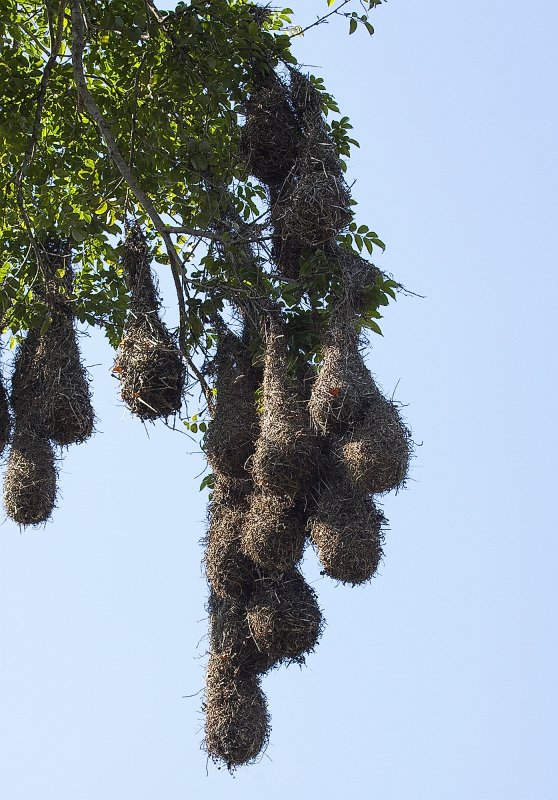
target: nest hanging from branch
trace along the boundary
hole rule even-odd
[[[248,512],[245,517],[242,532],[242,550],[257,565],[269,571],[281,572],[293,569],[302,558],[306,540],[306,521],[299,503],[295,504],[287,497],[266,493],[255,492],[252,496]]]
[[[226,332],[220,336],[214,363],[216,370],[216,382],[215,387],[217,391],[214,416],[209,425],[204,442],[204,447],[209,463],[216,472],[231,478],[241,479],[247,475],[245,467],[247,461],[253,454],[259,427],[259,421],[255,399],[257,380],[250,362],[250,355],[244,342],[232,333]]]
[[[267,654],[272,661],[304,663],[304,656],[314,650],[322,632],[324,623],[315,593],[296,569],[287,573],[262,577],[258,582],[256,589],[247,608],[247,617],[249,628],[258,648]]]
[[[210,618],[210,639],[211,651],[216,657],[240,670],[244,670],[253,674],[262,674],[269,670],[273,665],[267,654],[258,648],[249,628],[246,615],[246,607],[222,598],[212,592],[209,600],[208,607]]]
[[[150,257],[146,241],[140,229],[136,225],[126,239],[123,264],[131,293],[130,310],[123,337],[118,349],[113,371],[120,380],[121,397],[132,413],[143,420],[153,420],[166,417],[179,411],[181,407],[186,373],[182,356],[174,340],[159,317],[160,302],[150,267]]]
[[[17,421],[5,471],[3,497],[6,513],[15,522],[24,526],[41,524],[49,519],[55,506],[57,490],[57,471],[52,447],[48,439],[36,429],[36,419],[19,415]]]
[[[365,583],[373,577],[377,570],[383,554],[382,547],[384,537],[383,528],[386,523],[384,515],[374,504],[370,495],[358,488],[348,475],[342,464],[333,464],[324,477],[315,515],[310,521],[310,535],[324,569],[325,574],[343,583],[354,585]]]
[[[206,674],[206,688],[204,709],[206,714],[205,729],[205,748],[209,756],[217,763],[223,763],[230,770],[241,765],[253,762],[265,747],[269,737],[269,717],[266,700],[257,677],[249,672],[239,670],[232,664],[217,656],[210,656]]]

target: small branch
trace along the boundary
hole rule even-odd
[[[340,6],[334,9],[328,13],[319,18],[313,23],[304,28],[291,36],[290,38],[293,39],[299,36],[301,36],[309,30],[319,25],[326,23],[329,18],[335,15],[339,14],[342,8],[349,4],[353,0],[343,0]]]

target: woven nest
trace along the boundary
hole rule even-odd
[[[92,407],[88,375],[82,363],[72,316],[57,313],[53,316],[51,326],[42,334],[35,330],[30,331],[17,353],[12,379],[11,398],[16,416],[31,410],[36,417],[42,433],[57,444],[64,445],[85,442],[94,432],[94,412]]]
[[[402,421],[397,407],[378,393],[373,400],[363,424],[359,425],[341,441],[342,455],[348,474],[364,491],[376,494],[384,493],[397,488],[402,485],[407,475],[412,450],[410,433]]]
[[[9,441],[11,429],[11,417],[7,393],[1,375],[0,378],[0,456],[7,445]]]
[[[151,268],[151,257],[147,242],[139,225],[133,225],[124,242],[122,265],[131,297],[130,304],[131,309],[136,312],[144,312],[152,316],[157,315],[160,308],[160,300],[158,291]]]
[[[206,675],[206,687],[204,708],[206,716],[205,727],[205,748],[209,756],[218,764],[222,763],[230,770],[241,765],[253,762],[265,747],[269,737],[269,718],[266,701],[257,677],[250,673],[240,671],[230,663],[219,656],[212,655],[209,660]]]
[[[113,370],[119,379],[121,397],[131,412],[143,420],[153,420],[166,417],[179,411],[181,407],[185,378],[185,369],[182,357],[173,339],[157,317],[148,314],[132,312],[118,349]]]
[[[290,69],[290,89],[292,102],[295,109],[303,121],[314,120],[321,117],[322,111],[322,101],[320,93],[313,85],[309,77],[295,69]]]
[[[323,620],[315,593],[297,570],[279,575],[267,576],[259,580],[256,589],[247,609],[248,626],[259,649],[267,653],[270,660],[303,663],[305,654],[312,652],[318,643],[323,627]]]
[[[296,117],[289,103],[287,89],[277,76],[273,74],[265,79],[252,93],[246,104],[246,122],[241,131],[241,149],[246,159],[249,172],[265,184],[278,184],[283,182],[294,166],[298,153],[301,135]]]
[[[293,496],[301,490],[314,473],[320,456],[319,438],[312,432],[306,402],[299,396],[295,378],[290,375],[286,351],[285,337],[277,324],[272,324],[267,333],[263,388],[263,414],[260,433],[252,463],[252,473],[255,484],[263,491],[279,495]]]
[[[299,278],[301,258],[304,251],[304,246],[296,237],[290,236],[285,233],[277,212],[282,216],[285,187],[276,187],[272,186],[269,193],[270,197],[270,220],[273,231],[271,255],[279,273],[286,279],[295,280]]]
[[[379,391],[367,367],[359,350],[358,337],[351,322],[335,320],[333,324],[323,354],[323,360],[313,387],[309,404],[310,415],[316,427],[324,433],[334,432],[343,434],[353,426],[363,422],[371,406],[378,399]]]
[[[210,643],[212,652],[225,662],[240,670],[248,671],[253,674],[266,672],[272,665],[267,654],[259,649],[250,632],[246,616],[246,610],[245,606],[233,603],[229,600],[224,600],[212,592],[208,605],[210,624]]]
[[[259,421],[255,401],[256,382],[249,355],[243,342],[235,334],[227,333],[220,337],[215,359],[216,377],[216,395],[215,414],[208,427],[204,442],[204,448],[209,462],[215,471],[233,478],[241,478],[246,475],[245,464],[253,453],[259,428]]]
[[[364,311],[368,303],[368,295],[379,279],[385,280],[387,276],[373,264],[355,253],[337,247],[331,258],[338,264],[343,282],[347,301],[351,308],[358,314]]]
[[[341,465],[335,463],[325,477],[314,518],[310,522],[310,535],[326,574],[336,580],[353,585],[365,583],[373,577],[377,570],[382,557],[383,529],[385,518],[381,511],[375,506],[370,496],[358,488],[350,479]]]
[[[47,438],[37,432],[34,426],[34,420],[18,417],[12,443],[5,470],[3,498],[7,515],[18,524],[26,526],[44,523],[49,519],[55,506],[57,487],[57,473],[52,446]]]
[[[242,548],[244,553],[259,566],[270,571],[281,572],[291,570],[302,559],[306,538],[306,521],[300,509],[287,498],[267,493],[257,493],[252,496],[249,510],[245,517],[242,532]]]
[[[206,576],[211,587],[218,596],[238,602],[245,602],[252,592],[257,575],[257,568],[244,554],[241,549],[241,538],[246,510],[246,505],[242,503],[236,506],[219,502],[214,496],[210,509],[210,523],[206,543],[205,564]]]

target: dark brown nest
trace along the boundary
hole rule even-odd
[[[0,456],[7,445],[9,441],[11,430],[11,417],[7,393],[1,376],[0,374]]]
[[[206,686],[204,710],[206,714],[205,729],[205,749],[214,762],[224,764],[230,770],[241,765],[253,762],[265,747],[269,737],[269,717],[266,700],[257,677],[251,673],[239,671],[231,663],[219,656],[212,655],[209,660],[206,676]]]
[[[359,349],[358,337],[350,320],[334,320],[323,353],[323,360],[313,387],[309,404],[310,415],[316,427],[324,433],[334,432],[344,434],[352,427],[363,422],[370,408],[379,396],[379,391],[369,371],[366,367]]]
[[[267,570],[280,572],[292,570],[302,558],[306,539],[306,521],[300,508],[287,497],[257,492],[252,495],[250,506],[245,518],[242,531],[242,548],[244,553],[259,566]]]
[[[315,593],[296,569],[279,575],[262,577],[258,582],[256,589],[247,609],[248,626],[259,649],[267,653],[271,661],[280,661],[304,663],[304,655],[314,650],[320,637],[323,627],[323,620]]]
[[[317,436],[312,432],[306,402],[298,393],[298,388],[289,368],[284,334],[276,323],[269,327],[267,334],[263,387],[263,411],[261,429],[252,463],[252,473],[256,486],[265,492],[280,495],[295,496],[314,473],[320,457],[320,445]]]
[[[156,315],[132,312],[118,349],[113,370],[119,379],[121,397],[131,412],[143,420],[153,420],[166,417],[179,411],[181,406],[186,373],[182,357],[173,339]]]
[[[385,518],[381,511],[375,506],[370,495],[358,488],[347,475],[341,464],[332,464],[332,468],[324,478],[315,516],[310,522],[310,535],[326,574],[336,580],[353,585],[364,583],[372,578],[376,572],[382,557],[383,529]]]
[[[274,74],[265,79],[252,93],[246,104],[246,121],[241,132],[241,149],[246,159],[250,173],[266,184],[281,184],[293,168],[298,155],[301,133],[296,117],[289,103],[287,89],[278,77]]]
[[[216,379],[215,387],[217,391],[214,416],[209,425],[204,443],[204,447],[209,463],[215,471],[233,478],[241,478],[246,475],[245,464],[253,453],[259,428],[259,421],[255,399],[257,383],[250,361],[250,355],[244,343],[232,333],[226,333],[220,337],[215,359]]]
[[[267,654],[258,648],[249,628],[246,615],[246,607],[221,598],[213,592],[210,598],[208,607],[210,618],[210,643],[212,652],[223,660],[236,668],[253,674],[266,672],[272,665]]]
[[[50,326],[42,335],[35,330],[29,332],[16,357],[12,381],[11,400],[16,415],[31,412],[37,417],[37,425],[45,436],[60,445],[67,445],[84,442],[92,435],[94,428],[94,412],[92,407],[88,376],[82,363],[73,320],[70,315],[55,313]]]
[[[376,494],[387,492],[401,486],[407,476],[411,452],[411,438],[408,430],[402,421],[397,406],[379,394],[373,400],[364,422],[353,429],[341,442],[343,459],[349,475],[364,491]]]
[[[36,421],[27,417],[18,417],[5,471],[3,496],[6,513],[12,520],[21,525],[37,525],[49,519],[55,506],[57,487],[57,473],[52,446],[47,438],[37,432],[34,426]]]

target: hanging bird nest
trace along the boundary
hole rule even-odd
[[[243,341],[229,331],[220,336],[214,363],[216,374],[216,399],[214,416],[209,425],[204,442],[204,449],[210,464],[215,471],[233,478],[239,479],[247,475],[245,467],[247,461],[253,453],[259,428],[259,421],[255,399],[257,382],[250,360],[250,355]]]
[[[11,430],[11,416],[7,393],[0,373],[0,456],[9,442]]]
[[[242,532],[242,551],[255,563],[266,570],[280,572],[292,570],[302,558],[306,539],[306,521],[299,504],[295,504],[288,498],[272,494],[256,492],[252,496],[249,510],[245,517]]]
[[[281,184],[292,170],[298,155],[301,133],[296,117],[290,105],[288,89],[274,73],[263,78],[253,91],[246,104],[246,121],[241,131],[240,145],[251,174],[264,183],[269,184]]]
[[[364,422],[349,432],[340,442],[343,459],[349,476],[364,491],[375,494],[385,493],[401,486],[407,476],[412,449],[410,433],[404,424],[395,404],[378,394],[373,399]]]
[[[3,496],[6,513],[15,522],[24,526],[41,524],[49,519],[54,509],[57,491],[57,471],[52,447],[48,439],[37,431],[36,426],[37,420],[30,417],[18,416],[5,471]]]
[[[324,477],[315,515],[310,521],[310,535],[324,569],[325,574],[343,583],[354,585],[365,583],[373,577],[377,570],[383,554],[382,547],[384,537],[383,528],[386,522],[384,515],[374,504],[370,495],[358,488],[348,476],[342,464],[333,464]]]
[[[352,310],[357,314],[363,313],[369,303],[369,295],[371,291],[377,284],[378,280],[384,280],[388,277],[373,264],[355,253],[337,246],[331,256],[331,260],[338,266],[345,293],[345,299]]]
[[[379,396],[379,391],[360,353],[358,338],[353,324],[350,319],[336,317],[333,321],[323,353],[323,359],[312,392],[309,404],[310,415],[316,427],[324,433],[346,433],[350,428],[363,422],[370,408]]]
[[[130,294],[130,308],[137,314],[142,312],[152,316],[157,316],[161,305],[158,291],[151,268],[151,256],[146,239],[139,225],[135,224],[130,230],[124,243],[122,263],[124,273]]]
[[[94,412],[92,407],[88,375],[82,363],[73,320],[70,315],[55,313],[48,329],[42,334],[33,329],[28,333],[16,356],[12,378],[11,399],[16,416],[33,412],[37,419],[37,425],[45,436],[60,445],[65,446],[86,441],[94,431]]]
[[[277,661],[304,663],[304,656],[315,649],[323,629],[323,620],[315,593],[297,569],[283,574],[263,577],[259,580],[253,596],[247,608],[248,626],[259,649],[267,653],[270,659]]]
[[[295,280],[299,279],[301,259],[304,251],[304,246],[297,237],[290,236],[285,233],[281,224],[281,220],[277,218],[276,205],[279,214],[283,214],[284,192],[286,187],[272,186],[269,191],[270,201],[270,221],[273,231],[271,251],[271,255],[279,273],[284,279]]]
[[[270,669],[272,665],[267,654],[259,649],[249,630],[246,614],[246,607],[222,598],[212,592],[209,600],[208,607],[210,622],[210,643],[212,652],[223,661],[240,670],[248,671],[252,674],[263,673]]]
[[[206,716],[205,727],[205,749],[214,762],[218,764],[223,763],[230,771],[241,765],[253,762],[266,746],[269,738],[269,717],[266,700],[256,676],[250,673],[238,670],[235,666],[219,656],[212,655],[209,660],[206,675],[206,687],[204,708]]]
[[[284,332],[277,321],[271,320],[266,335],[266,349],[262,398],[263,410],[261,429],[252,463],[252,475],[255,483],[262,491],[278,495],[293,496],[298,493],[315,471],[320,453],[318,437],[312,432],[306,402],[299,396],[296,380],[290,373]]]

